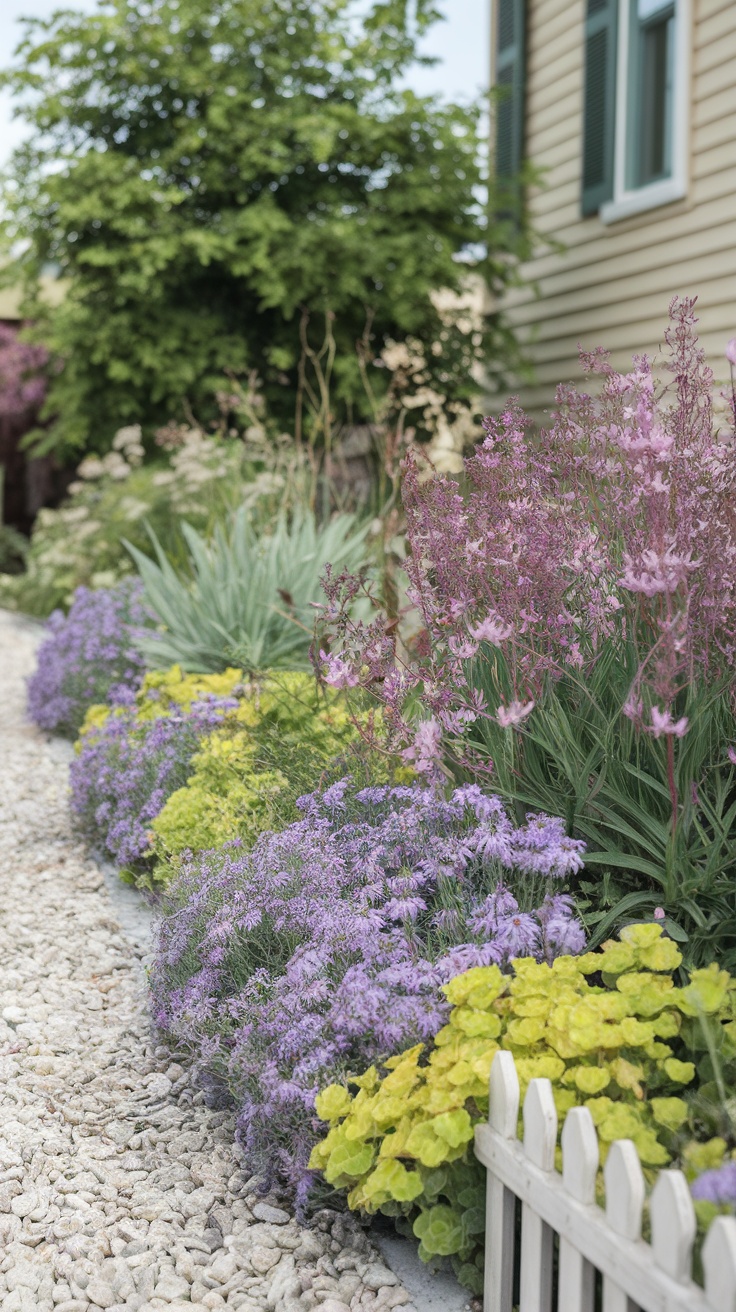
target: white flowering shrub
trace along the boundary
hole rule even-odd
[[[56,607],[69,608],[77,586],[108,587],[135,571],[132,559],[122,543],[122,538],[144,550],[150,543],[148,525],[173,559],[184,559],[186,554],[179,527],[182,517],[200,531],[208,532],[223,515],[238,505],[249,504],[259,513],[269,517],[283,497],[285,477],[278,471],[259,469],[241,439],[207,435],[196,429],[172,429],[161,434],[161,456],[156,463],[143,464],[144,453],[139,426],[122,428],[114,439],[113,450],[103,457],[89,455],[82,461],[64,503],[57,509],[41,509],[34,526],[25,573],[17,575],[0,574],[0,604],[44,617]]]

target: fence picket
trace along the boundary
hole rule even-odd
[[[736,1222],[731,1218],[717,1217],[711,1224],[703,1246],[702,1256],[705,1279],[705,1287],[708,1303],[714,1312],[736,1312]]]
[[[614,1233],[631,1240],[640,1239],[645,1191],[645,1184],[639,1157],[635,1146],[631,1140],[618,1140],[610,1146],[604,1169],[606,1200],[606,1216],[611,1229]],[[624,1290],[609,1277],[603,1277],[603,1312],[635,1312],[635,1306]]]
[[[651,1195],[650,1210],[652,1237],[651,1244],[655,1261],[660,1268],[679,1281],[688,1280],[691,1273],[692,1251],[696,1233],[696,1218],[687,1182],[684,1175],[679,1170],[663,1170],[659,1174]]]
[[[553,1249],[554,1232],[528,1203],[522,1204],[521,1239],[520,1312],[551,1312],[552,1303]],[[550,1081],[546,1079],[534,1079],[530,1081],[524,1103],[524,1133],[523,1144],[525,1157],[543,1171],[553,1172],[557,1130],[557,1115]]]
[[[559,1236],[560,1254],[557,1312],[594,1312],[594,1271],[603,1276],[603,1312],[736,1312],[736,1219],[720,1216],[711,1225],[703,1248],[704,1290],[693,1281],[690,1275],[696,1216],[685,1177],[677,1170],[660,1171],[651,1198],[652,1243],[641,1240],[641,1226],[645,1192],[643,1173],[634,1143],[624,1140],[610,1144],[605,1165],[606,1212],[594,1203],[599,1146],[591,1118],[586,1108],[572,1108],[562,1131],[563,1174],[554,1170],[557,1118],[551,1083],[545,1079],[531,1080],[525,1100],[523,1145],[518,1139],[519,1083],[512,1055],[502,1050],[493,1057],[488,1123],[475,1128],[475,1152],[489,1174],[485,1286],[486,1312],[513,1312],[514,1200],[520,1200],[522,1215],[519,1312],[552,1312],[554,1235]]]
[[[594,1204],[596,1179],[599,1162],[598,1140],[590,1112],[584,1107],[570,1109],[562,1130],[563,1182],[568,1192],[583,1204]],[[566,1312],[593,1312],[595,1270],[578,1249],[563,1238],[559,1240],[559,1285],[558,1306]]]
[[[515,1246],[515,1199],[513,1193],[489,1170],[486,1183],[486,1252],[495,1254],[494,1261],[485,1263],[484,1278],[484,1308],[489,1312],[511,1312],[513,1301],[513,1281]],[[499,1051],[493,1061],[490,1078],[489,1125],[506,1140],[516,1140],[520,1098],[519,1082],[513,1055],[506,1051]]]

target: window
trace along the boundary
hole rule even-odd
[[[495,108],[495,175],[498,180],[513,182],[522,162],[524,146],[525,97],[524,89],[525,37],[525,0],[498,0],[496,11],[497,23],[495,37],[495,74],[494,81],[498,96]]]
[[[599,213],[604,224],[682,197],[686,194],[686,157],[689,33],[689,0],[586,0],[582,214]]]

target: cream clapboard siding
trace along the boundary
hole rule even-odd
[[[533,384],[520,389],[524,404],[538,416],[551,403],[557,382],[579,380],[578,343],[587,348],[602,344],[611,350],[614,366],[627,367],[633,353],[657,353],[672,296],[697,294],[701,339],[717,378],[725,381],[728,372],[723,353],[727,339],[736,334],[736,0],[693,0],[689,188],[685,199],[606,226],[596,216],[581,218],[582,109],[585,0],[528,0],[527,95],[527,154],[545,173],[545,185],[530,197],[534,225],[541,234],[564,245],[564,252],[543,249],[523,268],[528,287],[509,293],[505,303],[535,366]]]

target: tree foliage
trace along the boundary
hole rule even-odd
[[[453,404],[470,393],[472,363],[481,357],[498,369],[512,351],[512,338],[498,317],[451,327],[430,295],[440,289],[462,290],[470,263],[497,293],[507,284],[524,237],[512,223],[489,226],[484,207],[480,106],[461,107],[415,96],[402,82],[424,29],[439,16],[429,0],[374,2],[360,20],[347,0],[109,0],[90,16],[61,11],[48,20],[30,20],[14,66],[1,77],[34,130],[13,157],[3,185],[7,240],[26,242],[21,264],[38,329],[64,367],[52,375],[46,414],[53,419],[43,441],[59,450],[104,449],[121,423],[153,425],[192,411],[207,422],[229,374],[258,369],[272,410],[283,424],[292,424],[307,344],[322,344],[326,315],[335,341],[330,403],[338,422],[368,413],[356,344],[362,340],[372,362],[387,341],[416,340],[433,349],[430,382]],[[44,306],[33,289],[51,263],[69,286],[59,307]],[[377,396],[383,375],[375,368]]]

